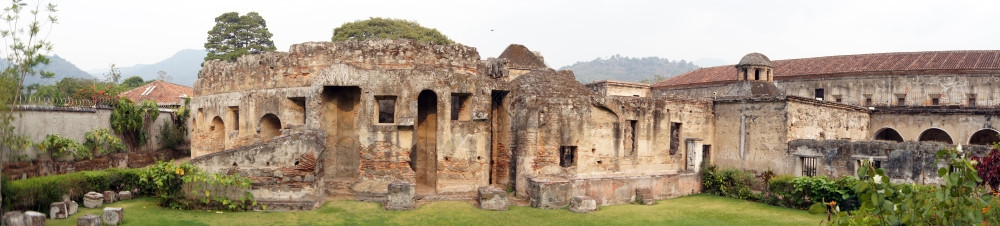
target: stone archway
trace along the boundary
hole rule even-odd
[[[976,145],[991,145],[1000,142],[1000,137],[998,137],[998,133],[996,130],[988,129],[981,129],[973,134],[970,138],[969,144]]]
[[[919,136],[918,141],[925,142],[939,142],[949,144],[953,144],[953,140],[949,134],[945,131],[941,129],[937,128],[931,128],[922,132]]]
[[[904,141],[902,137],[895,129],[889,128],[882,128],[876,132],[872,139],[875,140],[882,140],[889,141],[902,142]]]
[[[280,119],[276,115],[268,113],[263,116],[260,120],[259,125],[259,129],[258,133],[261,141],[265,141],[277,136],[281,135],[280,129],[282,128]]]
[[[226,131],[224,122],[221,117],[217,116],[213,118],[212,122],[209,126],[208,131],[208,153],[212,153],[221,151],[225,149],[225,142],[226,140],[225,129]]]

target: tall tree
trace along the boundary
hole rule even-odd
[[[215,18],[216,25],[209,31],[207,41],[204,46],[208,52],[205,61],[216,59],[233,62],[240,56],[250,54],[258,54],[277,50],[271,40],[272,34],[268,31],[265,20],[256,12],[250,12],[245,15],[240,15],[236,12],[227,12]]]
[[[109,72],[105,75],[107,82],[111,82],[115,84],[118,84],[121,77],[121,72],[120,74],[119,68],[117,68],[115,64],[112,63],[110,66]]]
[[[3,158],[13,155],[13,151],[24,149],[28,143],[26,138],[16,133],[13,122],[18,116],[13,110],[16,103],[21,97],[23,84],[25,77],[37,75],[50,78],[55,75],[50,72],[35,70],[36,66],[47,64],[49,60],[46,56],[52,49],[52,44],[46,40],[42,32],[47,26],[50,31],[52,26],[57,20],[53,13],[57,11],[55,4],[50,3],[43,7],[40,3],[32,8],[21,0],[12,0],[10,5],[4,8],[0,15],[8,26],[0,29],[0,37],[7,46],[0,49],[5,55],[5,60],[10,63],[0,71],[0,168],[2,168]],[[26,8],[26,18],[21,18]]]
[[[334,30],[332,41],[340,41],[354,39],[360,40],[375,39],[410,39],[420,41],[427,41],[439,44],[450,44],[454,42],[435,29],[428,28],[421,26],[416,22],[399,19],[383,18],[374,17],[367,20],[361,20],[344,24]]]

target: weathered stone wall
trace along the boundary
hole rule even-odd
[[[535,71],[513,80],[511,93],[514,129],[517,178],[515,184],[517,196],[532,195],[529,181],[562,181],[571,184],[575,195],[590,195],[602,199],[601,203],[617,204],[630,202],[624,193],[634,193],[635,188],[655,187],[653,195],[665,197],[680,194],[676,187],[679,172],[687,170],[685,145],[679,144],[673,147],[671,124],[681,124],[676,142],[692,139],[711,145],[711,128],[712,114],[708,111],[710,102],[680,99],[603,96],[588,90],[574,79],[570,71]],[[572,153],[568,158],[566,152]]]
[[[893,129],[901,135],[904,141],[919,141],[920,134],[930,129],[940,129],[945,131],[953,141],[953,144],[969,144],[974,133],[983,130],[990,130],[995,131],[1000,130],[1000,121],[996,118],[1000,115],[1000,111],[993,109],[926,108],[876,108],[871,117],[869,139],[874,138],[875,134],[884,129]]]
[[[96,129],[111,128],[110,116],[114,109],[94,108],[61,107],[39,106],[24,106],[14,114],[20,114],[12,124],[16,128],[16,132],[25,136],[32,142],[39,142],[44,140],[48,134],[57,134],[75,140],[81,143],[85,142],[85,133]],[[173,111],[161,111],[158,117],[148,126],[146,132],[150,135],[147,144],[134,151],[154,151],[160,149],[159,136],[160,126],[164,123],[172,123],[172,117]],[[40,153],[32,144],[32,147],[19,153],[11,152],[3,152],[3,162],[16,161],[19,155],[31,159],[37,159]]]
[[[650,87],[646,84],[617,81],[600,81],[584,85],[599,95],[610,96],[623,96],[646,97],[651,97]]]
[[[869,129],[870,115],[867,109],[804,98],[788,97],[787,113],[788,119],[787,125],[788,141],[798,139],[815,139],[822,140],[827,139],[864,140],[869,139]]]
[[[207,63],[195,88],[197,97],[192,101],[195,117],[193,155],[197,158],[206,154],[266,142],[258,130],[262,116],[272,114],[279,118],[283,135],[299,130],[322,130],[326,137],[324,154],[316,157],[326,166],[321,174],[327,195],[338,197],[376,196],[385,194],[388,184],[398,179],[414,183],[419,178],[426,178],[417,185],[417,193],[473,192],[480,185],[488,184],[490,168],[490,112],[493,91],[506,89],[493,78],[479,74],[480,60],[474,48],[458,45],[440,45],[398,40],[295,44],[288,53],[271,53],[243,57],[233,63],[215,61]],[[395,100],[386,121],[380,121],[379,102],[382,98]],[[217,117],[224,124],[222,133],[213,129],[213,120]],[[452,119],[453,104],[464,114],[456,120]],[[452,102],[454,96],[468,98],[463,104]],[[431,126],[427,133],[421,132],[421,125]],[[212,148],[216,142],[225,146]]]
[[[954,148],[954,146],[935,142],[908,142],[872,141],[819,140],[802,139],[788,142],[789,153],[797,158],[795,165],[797,172],[792,175],[802,175],[802,158],[817,158],[817,175],[825,175],[832,178],[856,175],[860,160],[875,160],[883,168],[894,183],[913,183],[930,184],[942,182],[937,175],[937,169],[944,165],[935,163],[937,151],[947,148]],[[963,148],[968,155],[982,156],[988,153],[990,147],[982,145],[967,145]]]
[[[777,173],[792,174],[786,151],[788,139],[788,102],[779,97],[764,97],[762,98],[752,98],[725,100],[716,100],[714,106],[714,145],[711,162],[720,166],[762,171],[770,169]]]

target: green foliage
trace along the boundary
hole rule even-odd
[[[360,20],[353,22],[346,23],[335,29],[333,34],[332,41],[382,39],[408,39],[422,41],[432,42],[436,44],[450,44],[454,42],[435,29],[423,27],[413,21],[408,21],[400,19],[395,19],[374,17],[367,20]]]
[[[207,41],[204,46],[208,52],[205,61],[216,59],[233,62],[240,56],[250,54],[258,54],[277,50],[271,40],[272,34],[268,31],[265,20],[256,12],[251,12],[241,16],[236,12],[227,12],[215,18],[216,25],[209,31]]]
[[[110,130],[105,128],[90,131],[85,134],[86,140],[83,145],[89,153],[96,153],[99,155],[104,155],[114,153],[125,152],[126,148],[120,139],[112,134]]]
[[[814,205],[826,205],[828,215],[832,217],[830,223],[838,225],[860,224],[899,225],[957,225],[996,224],[1000,223],[1000,218],[988,217],[992,208],[991,203],[997,203],[978,183],[982,181],[978,176],[973,164],[965,157],[960,145],[955,149],[944,149],[937,152],[937,162],[946,166],[939,168],[938,175],[945,183],[936,186],[900,185],[891,184],[883,169],[874,168],[869,161],[864,161],[857,171],[858,178],[865,178],[854,186],[862,205],[859,209],[851,212],[841,211],[833,205],[818,203]]]
[[[177,165],[167,162],[159,162],[141,171],[139,181],[148,187],[152,188],[152,195],[159,200],[161,206],[176,209],[188,209],[194,207],[194,203],[185,198],[184,184],[194,184],[188,197],[201,197],[202,204],[209,208],[224,208],[230,210],[245,210],[254,208],[257,204],[252,195],[246,190],[250,190],[251,182],[249,178],[237,175],[229,175],[211,174],[200,171],[194,166],[187,163]],[[243,196],[235,200],[230,199],[226,196],[217,194],[213,196],[210,192],[211,188],[233,188],[245,191]]]
[[[807,209],[814,203],[836,201],[842,209],[847,210],[856,208],[857,198],[853,188],[857,182],[857,179],[850,177],[845,177],[835,180],[831,180],[823,176],[809,177],[795,177],[787,175],[782,175],[774,178],[769,181],[768,188],[769,192],[762,197],[763,202],[773,205],[801,209]]]
[[[45,55],[52,50],[53,45],[40,35],[44,27],[53,25],[57,19],[51,14],[56,11],[54,4],[49,4],[43,8],[40,4],[32,8],[21,0],[12,0],[9,6],[5,7],[0,14],[0,18],[6,21],[7,27],[0,28],[0,37],[6,45],[3,49],[8,66],[0,70],[0,166],[2,166],[2,158],[13,154],[13,151],[27,149],[31,142],[25,136],[18,134],[14,127],[13,122],[18,116],[13,109],[13,104],[22,98],[21,92],[25,79],[29,76],[39,76],[43,78],[50,78],[54,76],[51,72],[36,70],[37,66],[48,64],[49,58]],[[26,11],[27,15],[22,15]]]
[[[80,152],[87,152],[85,151],[80,151],[84,149],[82,145],[78,142],[72,139],[68,138],[55,134],[49,134],[43,141],[37,144],[37,148],[42,151],[49,154],[53,159],[56,159],[65,156],[74,155]]]
[[[161,146],[165,148],[175,148],[183,144],[188,134],[188,131],[186,121],[190,116],[190,111],[187,106],[190,102],[190,98],[184,98],[184,103],[178,108],[173,116],[172,123],[165,123],[161,125],[160,132],[160,138]]]
[[[737,169],[732,168],[720,170],[719,171],[715,165],[706,167],[702,171],[703,193],[713,194],[732,198],[748,200],[756,200],[760,198],[759,195],[753,193],[750,187],[753,181],[754,177],[752,173]]]
[[[121,86],[122,86],[124,90],[130,90],[149,83],[150,81],[144,81],[141,77],[137,76],[131,76],[122,81]]]
[[[92,191],[114,190],[118,191],[136,189],[147,190],[138,183],[139,169],[109,169],[98,171],[84,171],[58,175],[37,177],[13,181],[6,177],[2,178],[3,211],[18,210],[31,210],[43,212],[47,212],[53,202],[61,201],[63,195],[69,195],[71,199],[78,200],[87,192]]]
[[[141,105],[137,105],[127,98],[120,98],[114,110],[110,116],[110,120],[112,128],[115,132],[121,134],[125,141],[131,149],[135,149],[147,143],[149,137],[147,132],[147,128],[159,115],[159,111],[156,103],[152,101],[143,101]]]

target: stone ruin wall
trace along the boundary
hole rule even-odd
[[[597,95],[573,80],[572,75],[565,72],[542,72],[536,71],[515,79],[512,84],[514,130],[517,141],[516,148],[517,162],[516,195],[535,197],[532,192],[549,191],[542,188],[561,187],[568,196],[587,195],[595,198],[600,205],[623,204],[633,200],[636,188],[650,188],[654,194],[662,198],[689,193],[696,189],[685,183],[686,189],[679,188],[681,172],[685,170],[685,147],[677,147],[677,151],[671,153],[671,122],[680,122],[687,125],[690,130],[682,130],[681,139],[696,138],[710,141],[711,119],[710,102],[660,98],[612,97]],[[575,149],[571,164],[564,164],[562,153],[566,148]],[[534,185],[539,184],[567,184],[564,186]]]
[[[192,152],[196,163],[217,172],[240,173],[255,176],[254,193],[266,197],[298,197],[274,200],[301,204],[318,197],[370,200],[384,199],[388,183],[401,180],[414,184],[418,193],[449,194],[468,193],[483,185],[513,186],[518,196],[528,195],[529,178],[557,178],[574,183],[563,195],[592,195],[599,198],[602,205],[627,203],[633,200],[636,188],[651,188],[657,197],[664,198],[698,191],[697,175],[692,173],[684,140],[696,140],[701,144],[712,144],[712,123],[711,102],[670,98],[603,97],[583,87],[570,72],[534,69],[514,78],[504,59],[480,60],[474,48],[457,45],[432,45],[407,41],[384,40],[329,43],[306,43],[293,46],[290,52],[246,56],[233,63],[217,61],[207,62],[195,89]],[[395,98],[393,122],[379,123],[379,101],[388,97]],[[575,166],[560,167],[560,146],[577,146]],[[303,153],[314,153],[316,161],[315,171],[299,170],[292,160],[305,158]],[[458,120],[451,119],[454,95],[467,98]],[[268,118],[279,118],[280,136],[270,137]],[[674,122],[683,124],[677,144],[671,145],[671,126]],[[253,159],[273,159],[278,155],[282,161],[262,161]],[[311,138],[299,142],[290,137]],[[306,175],[313,175],[314,182],[305,180]],[[671,146],[678,150],[670,155]]]

